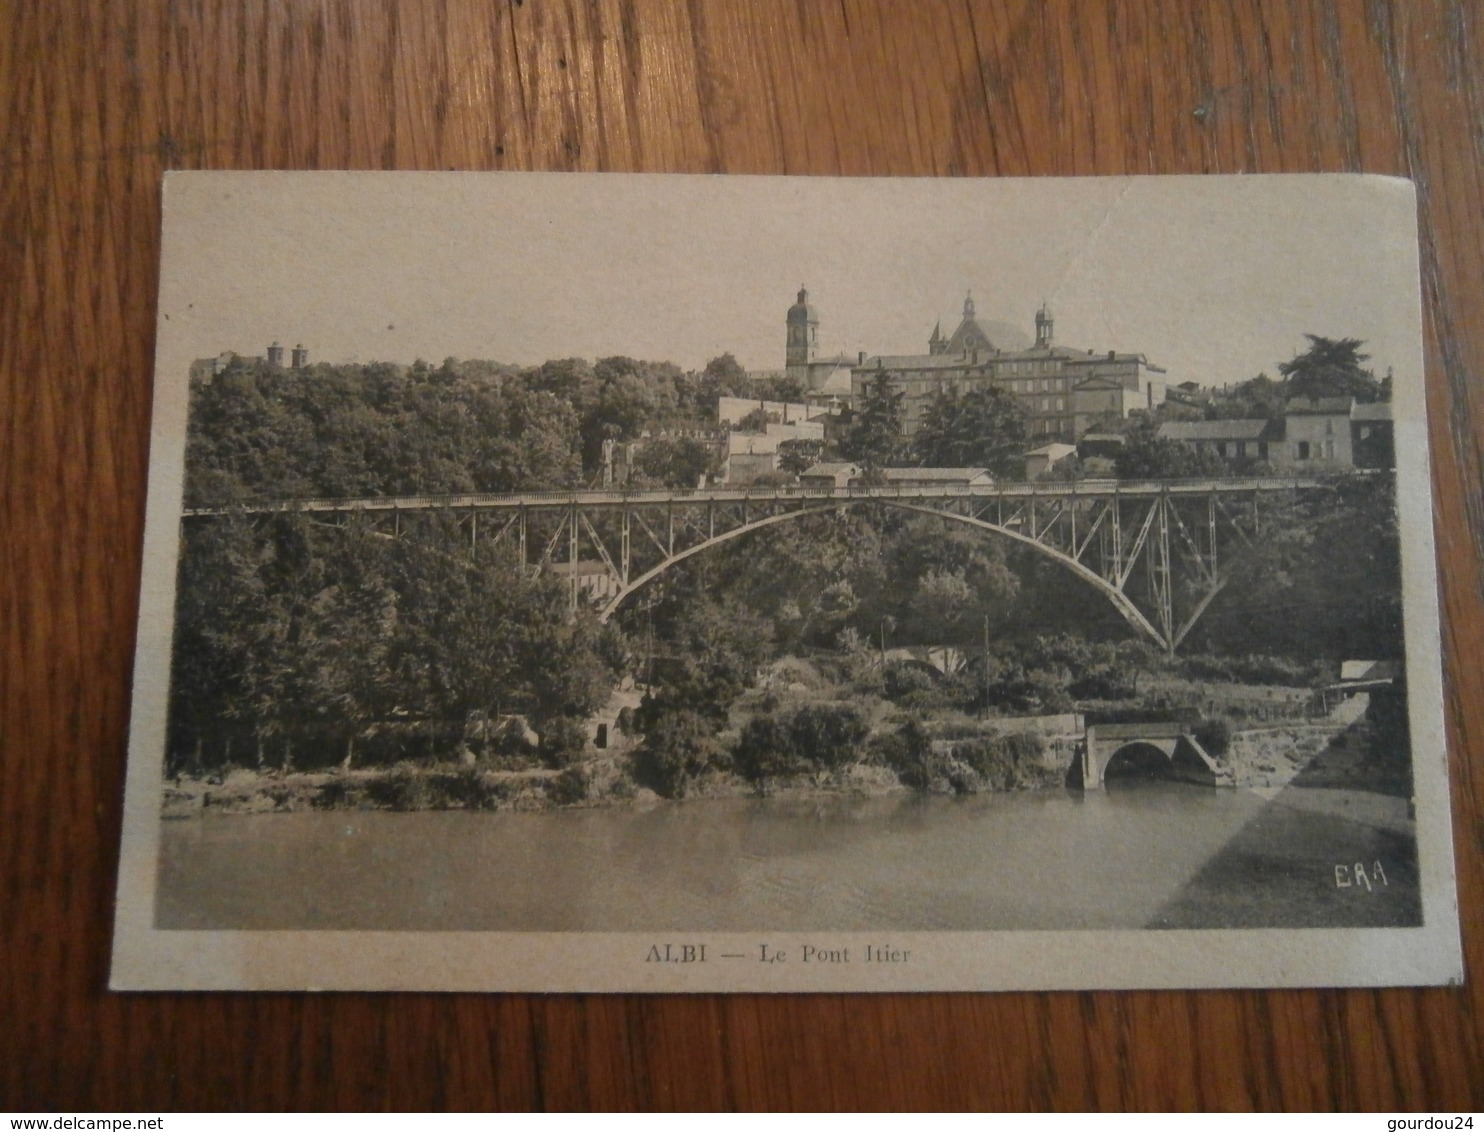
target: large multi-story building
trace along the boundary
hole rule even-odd
[[[1126,417],[1136,409],[1152,408],[1165,400],[1166,372],[1141,354],[1076,350],[1055,343],[1053,314],[1045,305],[1036,313],[1034,342],[1005,323],[980,323],[972,296],[965,298],[961,322],[951,335],[944,337],[939,323],[930,334],[927,354],[860,356],[851,369],[851,399],[858,407],[870,386],[885,376],[891,390],[902,393],[904,433],[909,437],[917,431],[929,406],[939,393],[962,394],[993,386],[1014,397],[1026,415],[1030,437],[1039,440],[1074,440],[1103,418]],[[815,371],[807,352],[817,339],[819,317],[801,290],[799,303],[789,310],[788,356],[791,370],[812,376]],[[840,363],[831,358],[831,370]]]

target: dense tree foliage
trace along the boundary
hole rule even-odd
[[[1272,652],[1295,657],[1400,658],[1403,654],[1400,545],[1394,476],[1376,474],[1336,478],[1328,488],[1268,503],[1259,544],[1231,562],[1232,584],[1193,632],[1192,646],[1236,652]]]
[[[1360,352],[1363,342],[1355,338],[1331,339],[1307,333],[1311,347],[1293,359],[1279,365],[1279,371],[1286,380],[1286,393],[1289,398],[1301,397],[1312,398],[1350,396],[1362,402],[1373,402],[1381,399],[1382,387],[1372,372],[1362,367],[1370,356]]]
[[[816,439],[783,440],[778,446],[778,470],[793,478],[798,476],[818,462],[825,456],[825,441]]]
[[[1224,461],[1213,453],[1178,441],[1159,437],[1152,430],[1142,429],[1129,433],[1114,460],[1114,473],[1121,479],[1191,478],[1220,475],[1227,470]]]
[[[1286,400],[1286,383],[1272,380],[1265,372],[1211,399],[1206,406],[1205,416],[1209,419],[1274,419],[1281,416]]]
[[[892,388],[892,374],[884,371],[868,383],[863,401],[856,409],[852,425],[839,444],[840,454],[844,459],[857,462],[868,470],[891,466],[905,453],[902,404],[905,394]]]
[[[737,771],[755,784],[764,785],[770,780],[794,774],[836,770],[859,757],[871,728],[855,706],[841,703],[804,704],[785,714],[764,713],[754,716],[743,730],[733,757]]]
[[[1309,348],[1277,366],[1280,376],[1277,381],[1263,373],[1249,380],[1217,392],[1206,402],[1204,414],[1209,419],[1276,419],[1283,415],[1288,401],[1294,398],[1352,397],[1360,402],[1389,401],[1391,397],[1391,374],[1378,380],[1372,371],[1363,366],[1370,356],[1360,351],[1365,343],[1355,338],[1334,339],[1308,334]]]
[[[635,441],[634,483],[689,487],[714,470],[715,449],[695,432],[721,395],[797,397],[784,379],[755,382],[726,354],[698,373],[624,357],[556,360],[527,369],[449,359],[439,366],[318,366],[290,371],[242,359],[192,388],[186,502],[223,513],[183,524],[167,763],[173,771],[226,762],[279,768],[422,755],[449,758],[531,727],[547,765],[564,767],[586,743],[588,722],[623,676],[635,677],[647,694],[625,720],[637,742],[640,780],[673,796],[704,772],[733,767],[752,781],[837,770],[865,747],[871,729],[856,707],[821,703],[733,716],[781,658],[827,658],[856,692],[892,712],[1042,712],[1134,701],[1140,674],[1165,666],[1096,591],[1038,552],[950,521],[873,504],[803,515],[692,558],[647,585],[603,628],[585,605],[573,614],[567,582],[523,575],[498,550],[431,514],[397,537],[355,520],[335,527],[296,513],[252,517],[231,507],[250,499],[568,488],[594,481],[607,441]],[[1191,679],[1310,683],[1323,660],[1401,655],[1400,589],[1394,482],[1376,475],[1338,480],[1328,488],[1263,502],[1261,536],[1223,547],[1226,588],[1187,640],[1200,657],[1178,663]],[[903,444],[901,400],[884,377],[872,382],[838,453],[876,470],[907,459],[1018,475],[1025,421],[1002,393],[939,398],[910,450]],[[1019,749],[966,745],[954,755],[934,754],[921,728],[893,724],[884,762],[915,781],[991,782],[1022,773]],[[1252,400],[1327,391],[1341,374],[1355,396],[1360,342],[1318,340],[1274,382],[1249,383]],[[1220,473],[1221,461],[1156,436],[1157,415],[1131,429],[1116,468],[1121,477],[1162,478]],[[905,646],[953,647],[966,662],[948,675],[880,655]],[[824,454],[821,441],[782,445],[785,468],[795,474]],[[734,753],[722,737],[741,733]]]
[[[630,482],[634,487],[661,486],[676,488],[696,488],[705,478],[717,472],[718,460],[714,446],[699,438],[687,436],[660,436],[651,439],[639,449],[635,465],[635,473]]]
[[[913,455],[918,465],[934,467],[984,467],[997,478],[1022,478],[1024,474],[1024,457],[1028,435],[1025,415],[1015,397],[998,388],[988,387],[964,393],[940,392],[928,406],[912,442]]]
[[[246,499],[420,494],[572,486],[580,482],[579,420],[570,402],[551,390],[496,376],[466,376],[454,362],[435,369],[420,364],[407,369],[382,364],[285,369],[239,358],[213,380],[193,386],[188,436],[186,494],[187,506],[219,506]]]
[[[441,738],[453,748],[481,721],[518,712],[537,730],[543,751],[606,700],[613,677],[591,613],[570,614],[565,586],[551,577],[521,577],[510,562],[485,546],[473,551],[456,533],[431,520],[413,537],[394,540],[362,527],[323,528],[293,514],[253,522],[238,517],[186,525],[181,559],[171,701],[172,763],[195,760],[199,743],[212,741],[211,761],[263,761],[265,744],[278,753],[269,761],[282,766],[299,750],[299,763],[353,757],[355,737],[370,728],[419,736],[430,753]]]

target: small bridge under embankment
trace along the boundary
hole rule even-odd
[[[1161,777],[1208,786],[1233,785],[1233,779],[1229,770],[1218,765],[1191,732],[1190,725],[1176,722],[1088,724],[1081,750],[1074,758],[1068,777],[1069,784],[1086,789],[1101,789],[1109,776],[1129,775]]]

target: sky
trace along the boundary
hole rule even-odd
[[[270,341],[307,345],[315,362],[442,360],[449,355],[531,365],[553,357],[625,355],[695,368],[729,350],[750,370],[782,368],[785,313],[803,283],[818,311],[823,352],[922,353],[936,320],[951,333],[971,291],[981,320],[1011,321],[1030,335],[1037,306],[1051,304],[1057,343],[1080,349],[1140,352],[1176,380],[1220,385],[1267,372],[1305,347],[1304,333],[1364,339],[1378,375],[1394,366],[1398,381],[1422,380],[1414,195],[1406,182],[1379,177],[1299,176],[1040,179],[857,179],[576,174],[171,173],[166,184],[158,374],[182,378],[188,361],[226,351],[260,355]]]

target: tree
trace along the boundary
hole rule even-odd
[[[473,553],[460,544],[457,531],[432,531],[395,543],[396,623],[387,646],[387,661],[400,707],[411,717],[462,729],[480,716],[522,713],[541,738],[542,753],[549,757],[564,744],[571,722],[586,718],[606,700],[612,675],[603,658],[599,624],[589,609],[570,612],[565,584],[549,575],[522,577],[502,551],[482,543]]]
[[[765,617],[729,595],[719,601],[708,594],[712,586],[685,579],[677,579],[674,593],[653,610],[656,645],[676,659],[676,663],[661,668],[659,689],[641,704],[638,721],[646,733],[661,714],[678,709],[692,710],[713,722],[717,730],[725,724],[730,703],[755,681],[758,670],[773,653],[771,624]]]
[[[643,442],[635,458],[635,465],[639,480],[676,488],[695,488],[703,476],[714,474],[717,469],[717,456],[713,445],[694,437],[662,437]]]
[[[1393,475],[1341,477],[1324,487],[1272,505],[1264,517],[1261,543],[1228,559],[1229,590],[1194,629],[1195,642],[1213,641],[1232,652],[1272,652],[1309,658],[1397,658],[1403,654],[1399,531]]]
[[[471,406],[478,435],[469,454],[469,469],[479,491],[493,492],[570,487],[580,482],[581,464],[577,446],[578,421],[575,410],[552,393],[526,389],[512,382],[507,389],[480,395]]]
[[[1373,373],[1361,366],[1370,356],[1359,351],[1364,341],[1352,338],[1336,340],[1306,333],[1311,347],[1290,361],[1279,364],[1279,371],[1287,381],[1287,396],[1313,398],[1351,396],[1362,402],[1373,402],[1382,398],[1382,386]]]
[[[870,730],[868,723],[855,706],[845,703],[804,704],[788,715],[762,714],[753,717],[742,730],[734,756],[734,765],[745,778],[762,788],[769,779],[795,774],[837,770],[860,757]]]
[[[1221,474],[1226,470],[1223,461],[1213,453],[1178,441],[1159,437],[1145,429],[1130,433],[1114,460],[1114,474],[1121,479],[1147,479],[1192,478]]]
[[[913,517],[896,530],[884,554],[886,571],[877,602],[858,623],[867,630],[882,613],[893,615],[903,627],[904,643],[930,644],[974,644],[981,640],[986,615],[998,626],[1017,602],[1020,583],[1007,561],[1004,542],[957,524],[926,517]]]
[[[986,387],[963,394],[939,392],[928,406],[913,442],[914,458],[923,466],[954,467],[983,467],[999,478],[1021,478],[1024,472],[1023,458],[1027,436],[1025,414],[1011,395],[996,387]]]
[[[758,407],[747,414],[738,422],[737,431],[744,432],[765,432],[770,419],[776,420],[776,415],[771,415],[764,408]]]
[[[685,796],[689,783],[713,765],[719,753],[711,720],[693,711],[678,709],[660,714],[650,725],[643,744],[634,755],[634,767],[638,780],[665,797],[680,798]]]
[[[783,402],[802,402],[807,394],[806,386],[797,378],[786,374],[773,374],[758,378],[751,382],[751,395],[763,400]]]
[[[1281,415],[1284,404],[1284,387],[1282,383],[1273,381],[1266,373],[1260,373],[1255,377],[1215,396],[1206,404],[1205,415],[1207,419],[1272,419]]]
[[[172,655],[167,770],[177,771],[189,763],[199,763],[196,754],[208,735],[229,721],[260,726],[260,701],[254,679],[257,656],[268,633],[261,620],[266,598],[257,567],[257,540],[247,519],[229,515],[214,523],[187,524],[182,533]]]
[[[586,407],[596,395],[599,383],[590,363],[581,357],[548,361],[522,375],[526,387],[551,393],[580,410]]]
[[[720,397],[750,395],[750,384],[746,372],[734,356],[729,352],[709,360],[700,376],[696,393],[695,408],[698,414],[714,420]]]
[[[862,405],[857,410],[852,425],[840,444],[841,453],[846,459],[856,461],[869,471],[891,465],[903,452],[902,404],[904,392],[892,389],[892,373],[882,370],[869,382]]]
[[[583,464],[589,471],[597,469],[601,460],[603,440],[632,440],[646,430],[653,430],[674,423],[679,407],[675,379],[679,372],[673,365],[649,363],[622,356],[600,358],[592,369],[599,388],[583,411],[581,424]]]
[[[779,470],[796,477],[821,460],[823,456],[825,441],[817,439],[794,439],[780,442],[777,449]]]

